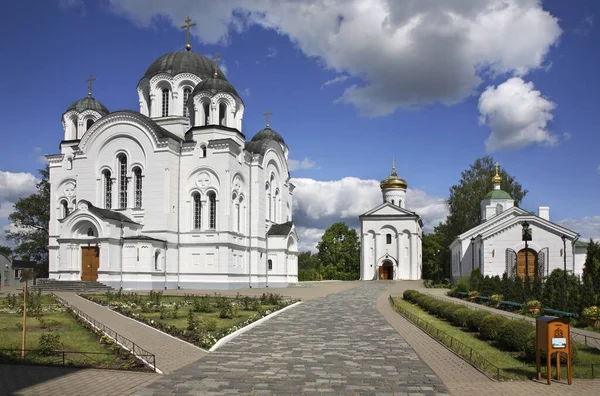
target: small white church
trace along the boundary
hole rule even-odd
[[[478,267],[483,275],[502,276],[505,272],[510,276],[517,275],[523,279],[527,273],[532,279],[536,276],[546,277],[556,268],[564,269],[576,275],[581,275],[586,257],[587,243],[580,241],[578,233],[550,221],[550,207],[539,207],[537,215],[514,206],[514,200],[509,194],[501,189],[502,178],[499,174],[499,164],[496,162],[496,175],[492,178],[493,188],[480,203],[482,223],[477,226],[459,235],[450,246],[452,257],[452,277],[456,279],[464,275],[468,275]],[[524,233],[530,236],[523,238]]]
[[[421,278],[422,264],[422,233],[423,223],[419,215],[406,209],[406,195],[407,185],[406,181],[398,176],[393,164],[391,174],[380,183],[383,197],[383,203],[360,216],[361,234],[360,280],[417,280]]]
[[[62,116],[63,136],[58,154],[48,155],[51,190],[51,209],[49,231],[49,278],[61,280],[97,281],[113,287],[129,290],[174,289],[215,289],[253,287],[280,287],[297,282],[298,239],[292,217],[294,185],[290,181],[288,162],[288,147],[280,134],[270,128],[268,117],[266,127],[247,141],[242,128],[245,109],[243,100],[215,63],[221,58],[209,59],[190,50],[188,21],[188,43],[185,51],[170,52],[160,57],[150,65],[137,84],[140,112],[128,110],[111,111],[92,96],[91,75],[87,96],[68,107]]]

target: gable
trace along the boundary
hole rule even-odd
[[[498,224],[497,226],[487,230],[481,234],[484,239],[492,236],[507,229],[526,221],[533,227],[544,229],[549,232],[559,236],[564,235],[571,239],[573,239],[579,235],[575,232],[552,222],[531,214],[525,214],[518,216],[516,216],[504,222]]]
[[[451,246],[458,242],[458,241],[468,239],[475,235],[481,234],[489,230],[497,227],[501,224],[505,223],[511,219],[516,218],[518,215],[526,213],[526,211],[517,207],[513,207],[508,209],[500,214],[493,217],[481,224],[474,227],[458,236],[457,237]]]
[[[409,216],[419,216],[415,213],[407,210],[395,205],[385,202],[377,207],[359,216],[361,218],[371,216],[396,216],[400,215]]]

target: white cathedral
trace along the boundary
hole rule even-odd
[[[361,234],[360,280],[416,280],[421,278],[422,264],[422,233],[423,223],[419,215],[406,209],[406,193],[407,185],[406,181],[398,176],[393,164],[391,174],[380,183],[383,196],[383,203],[360,216]]]
[[[49,237],[49,278],[61,280],[98,281],[107,285],[128,290],[269,287],[280,287],[297,282],[298,239],[292,218],[293,190],[288,165],[288,147],[279,133],[267,126],[247,141],[241,129],[245,108],[243,100],[216,64],[207,58],[190,50],[189,29],[187,50],[164,54],[150,65],[137,85],[140,111],[123,110],[111,112],[91,95],[91,75],[88,96],[73,103],[62,116],[64,138],[60,143],[60,154],[48,155],[51,190]]]

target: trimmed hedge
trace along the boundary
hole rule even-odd
[[[466,328],[470,331],[479,333],[480,338],[494,343],[500,349],[512,352],[520,352],[527,358],[535,357],[535,348],[533,344],[535,339],[535,327],[530,322],[522,320],[512,320],[502,315],[493,314],[489,311],[468,309],[465,305],[439,300],[414,290],[407,290],[403,293],[404,299],[420,306],[423,310],[444,320],[457,327]]]
[[[491,313],[487,311],[481,310],[471,310],[469,314],[466,319],[466,327],[471,331],[475,332],[479,332],[483,319],[491,315]]]

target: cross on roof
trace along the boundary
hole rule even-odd
[[[215,66],[214,77],[217,77],[218,73],[218,62],[219,60],[223,60],[223,58],[219,57],[218,51],[216,54],[215,52],[215,57],[210,60],[213,61],[213,62]]]
[[[392,170],[395,170],[395,157],[393,157],[392,160]]]
[[[92,74],[90,74],[90,78],[85,81],[88,83],[88,97],[91,97],[92,95],[92,82],[96,80],[96,79],[92,77]]]
[[[497,162],[495,163],[496,175],[499,175],[499,162]]]
[[[185,20],[186,25],[181,26],[182,29],[187,29],[186,36],[186,50],[189,51],[190,51],[191,47],[190,40],[190,28],[197,25],[195,24],[197,23],[189,23],[192,21],[188,16]]]
[[[270,121],[269,116],[273,114],[273,113],[268,110],[263,114],[265,115],[266,123],[266,127],[270,127]]]

